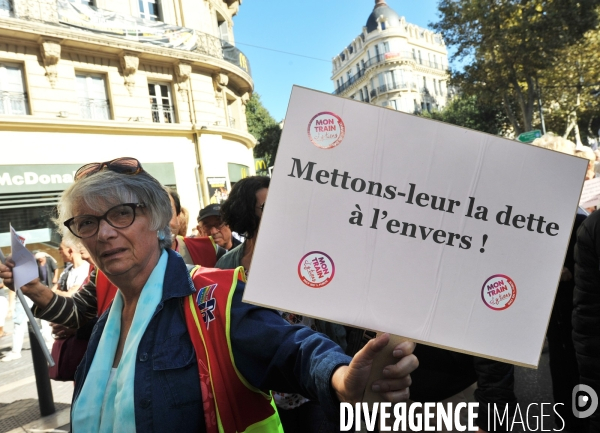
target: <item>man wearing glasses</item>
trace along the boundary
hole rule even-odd
[[[229,227],[222,222],[220,212],[221,204],[210,204],[201,210],[198,217],[198,230],[201,236],[212,236],[212,237],[216,244],[228,251],[241,244],[241,242],[233,236]]]

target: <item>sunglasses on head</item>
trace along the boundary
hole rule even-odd
[[[113,160],[99,163],[93,163],[87,164],[79,168],[75,173],[74,180],[76,181],[106,169],[117,173],[129,175],[136,175],[143,171],[141,164],[137,159],[129,157],[121,157]]]

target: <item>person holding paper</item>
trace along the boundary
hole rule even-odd
[[[90,340],[87,352],[77,371],[72,409],[72,431],[162,432],[167,431],[187,432],[248,431],[260,423],[260,432],[282,432],[276,412],[269,402],[270,395],[260,390],[278,389],[305,394],[317,400],[335,417],[339,412],[338,401],[357,402],[362,398],[375,355],[387,344],[389,337],[385,335],[371,342],[352,359],[328,339],[310,329],[288,326],[276,312],[241,302],[245,279],[242,268],[232,270],[196,269],[190,274],[181,256],[171,250],[170,211],[169,196],[157,180],[144,171],[140,163],[132,157],[85,165],[76,172],[75,181],[63,194],[58,205],[58,218],[63,236],[80,238],[99,268],[119,289],[112,305],[99,319]],[[411,372],[418,366],[413,343],[406,342],[393,348],[397,363],[382,370],[384,378],[373,383],[373,390],[380,392],[381,399],[396,402],[407,400]],[[0,267],[0,276],[9,287],[13,282],[11,259]],[[48,296],[27,288],[39,284],[37,279],[25,285],[25,292]]]

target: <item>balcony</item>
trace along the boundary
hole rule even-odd
[[[28,115],[28,110],[27,97],[25,93],[13,92],[0,92],[0,114],[24,115]]]
[[[391,53],[381,54],[371,58],[364,63],[364,67],[354,75],[348,78],[348,80],[335,90],[332,94],[338,94],[342,93],[362,77],[363,77],[368,69],[376,65],[381,64],[387,61],[408,60],[414,60],[411,53],[405,52],[397,52]]]
[[[151,104],[152,120],[155,123],[164,123],[168,124],[175,123],[174,108],[172,105],[166,104]]]
[[[19,0],[24,4],[28,4],[27,8],[12,8],[13,0],[0,0],[0,17],[13,16],[18,19],[34,21],[41,21],[52,25],[65,26],[77,31],[84,31],[105,36],[176,50],[198,53],[223,60],[236,66],[251,75],[250,65],[246,56],[232,44],[215,36],[197,30],[121,14],[80,3],[67,0],[55,0],[56,8],[50,6],[47,0],[43,2],[39,0]],[[32,13],[47,10],[54,12],[41,15]]]
[[[375,89],[372,89],[370,92],[371,100],[385,93],[398,90],[411,90],[416,91],[418,86],[413,82],[405,82],[403,83],[398,83],[386,84],[379,86]]]
[[[348,80],[337,88],[333,93],[337,95],[341,94],[366,74],[366,70],[381,63],[402,60],[410,60],[415,62],[418,64],[434,69],[443,70],[441,63],[435,62],[430,62],[426,60],[417,60],[411,52],[389,52],[387,53],[378,55],[369,59],[369,60],[364,63],[364,67],[354,75],[348,78]],[[416,84],[410,83],[415,87],[411,87],[412,90],[416,90]]]

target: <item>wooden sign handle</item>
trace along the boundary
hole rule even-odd
[[[378,353],[373,362],[371,372],[365,392],[362,401],[368,403],[370,408],[374,402],[381,402],[381,398],[380,394],[372,391],[371,388],[373,382],[383,378],[382,372],[385,366],[394,364],[398,361],[397,358],[393,357],[393,349],[399,344],[410,339],[394,335],[390,335],[390,340],[387,345],[382,351]],[[380,335],[381,333],[376,334]]]

